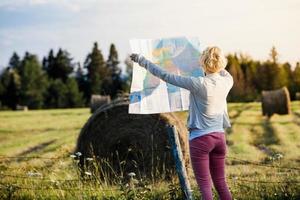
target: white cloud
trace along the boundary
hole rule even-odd
[[[50,1],[46,0],[29,0],[29,5],[39,5],[46,4]]]
[[[121,60],[130,52],[128,40],[132,38],[149,38],[170,37],[182,35],[199,36],[204,43],[218,45],[226,52],[234,52],[238,51],[247,52],[256,59],[264,59],[268,56],[269,50],[273,45],[277,47],[283,61],[288,60],[293,62],[299,60],[300,45],[299,34],[300,15],[297,10],[300,6],[295,0],[288,0],[281,4],[278,0],[253,0],[244,1],[236,0],[220,1],[216,0],[206,1],[193,0],[187,1],[155,0],[56,0],[8,0],[10,1],[0,0],[0,6],[7,5],[23,7],[29,6],[33,7],[53,5],[57,8],[63,8],[67,10],[59,19],[37,24],[30,24],[26,26],[17,26],[6,32],[6,39],[0,45],[0,49],[4,49],[0,55],[0,61],[6,61],[11,53],[15,50],[21,53],[26,50],[41,55],[46,55],[50,48],[62,47],[68,50],[76,61],[83,61],[86,55],[91,49],[94,41],[98,41],[101,49],[105,55],[111,42],[116,44]],[[4,38],[0,29],[0,39]],[[20,34],[23,38],[17,38]]]
[[[89,8],[93,6],[93,4],[97,2],[97,0],[1,0],[0,4],[0,8],[8,9],[9,10],[13,10],[24,9],[24,7],[29,6],[45,6],[51,5],[64,8],[70,11],[74,12],[78,12],[85,9]]]

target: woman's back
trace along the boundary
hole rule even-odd
[[[221,72],[213,73],[206,76],[198,78],[197,83],[195,89],[191,90],[190,97],[190,104],[188,121],[187,123],[190,130],[195,130],[198,132],[190,135],[190,139],[203,135],[212,131],[224,131],[224,127],[225,128],[230,126],[227,110],[226,98],[233,84],[233,80],[231,75],[227,71],[223,70]]]

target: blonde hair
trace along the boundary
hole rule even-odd
[[[207,47],[203,52],[200,58],[200,63],[203,68],[204,68],[205,72],[214,73],[220,71],[220,70],[225,68],[227,64],[227,60],[219,47],[213,46],[215,47]]]

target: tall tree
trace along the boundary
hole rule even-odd
[[[43,66],[43,70],[45,70],[46,71],[48,76],[51,77],[53,77],[55,73],[54,71],[55,69],[55,58],[53,49],[52,48],[49,52],[48,57],[44,57],[42,62]]]
[[[272,90],[277,89],[283,86],[287,83],[287,75],[284,70],[284,69],[279,66],[278,59],[278,54],[275,48],[276,47],[272,47],[270,54],[270,59],[265,62],[258,68],[257,73],[257,77],[259,84],[258,86],[260,91],[263,90]]]
[[[300,64],[298,61],[296,65],[296,66],[293,72],[293,79],[295,90],[296,92],[300,92]]]
[[[274,63],[278,63],[278,57],[279,55],[274,45],[271,49],[270,54],[269,53],[271,60],[271,62]]]
[[[9,67],[7,67],[3,72],[0,77],[0,100],[1,104],[8,107],[12,109],[16,109],[16,106],[19,102],[20,84],[20,77],[16,71],[16,70]]]
[[[48,57],[49,58],[44,59],[43,62],[43,67],[47,72],[48,76],[53,79],[61,79],[65,83],[69,76],[73,71],[73,66],[72,59],[67,51],[63,50],[62,51],[61,47],[54,58],[54,54],[53,50],[50,50]]]
[[[88,103],[88,92],[87,94],[88,88],[87,81],[87,77],[82,68],[79,62],[78,65],[75,75],[75,78],[77,82],[79,90],[80,91],[83,93],[83,98],[85,103]]]
[[[73,78],[69,78],[66,83],[66,95],[67,107],[72,107],[70,108],[78,107],[82,107],[84,104],[83,98],[83,94],[79,91],[78,85],[75,78],[71,77]]]
[[[18,70],[18,67],[19,69],[21,63],[19,55],[18,55],[15,51],[9,61],[9,67],[14,69]]]
[[[105,62],[102,54],[98,47],[98,46],[97,42],[95,42],[91,53],[89,53],[85,61],[84,66],[87,70],[87,98],[90,99],[91,95],[94,94],[101,94],[102,92],[102,84],[104,80],[104,79],[109,73],[109,71],[107,70]]]
[[[231,74],[233,78],[234,84],[229,94],[228,100],[231,101],[239,101],[244,100],[245,92],[245,81],[243,71],[240,66],[238,59],[236,55],[229,55],[228,57],[227,55],[228,65],[227,63],[229,73]]]
[[[282,69],[285,71],[286,77],[286,84],[285,84],[287,87],[290,93],[290,97],[293,101],[295,98],[295,91],[296,93],[294,86],[293,76],[292,65],[291,67],[290,63],[287,62],[282,65]]]
[[[132,81],[133,64],[133,63],[131,59],[128,54],[124,62],[126,66],[126,75],[123,82],[123,87],[122,87],[125,92],[129,93],[130,89],[130,85]]]
[[[109,71],[109,75],[111,76],[106,77],[104,82],[103,87],[104,93],[109,94],[112,98],[116,97],[117,93],[122,90],[122,80],[120,76],[121,74],[121,70],[118,65],[120,63],[118,59],[118,53],[114,44],[111,44],[110,48],[109,53],[108,59],[106,63]]]
[[[67,90],[66,86],[61,79],[50,79],[49,81],[49,85],[47,89],[47,92],[45,96],[45,106],[48,108],[63,108],[67,107]]]
[[[21,78],[21,82],[20,101],[22,105],[26,105],[30,108],[41,108],[43,105],[43,96],[47,86],[47,81],[46,83],[45,75],[43,74],[41,65],[38,60],[37,56],[26,52],[23,60],[22,61],[19,72]]]
[[[256,100],[258,96],[258,92],[256,87],[255,86],[255,77],[257,72],[257,68],[260,64],[259,62],[255,62],[251,60],[247,63],[247,67],[245,73],[245,90],[247,98],[246,97],[247,101],[251,101]]]

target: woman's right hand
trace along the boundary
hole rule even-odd
[[[130,55],[131,60],[134,62],[138,63],[139,59],[139,54],[136,54],[134,53]]]

